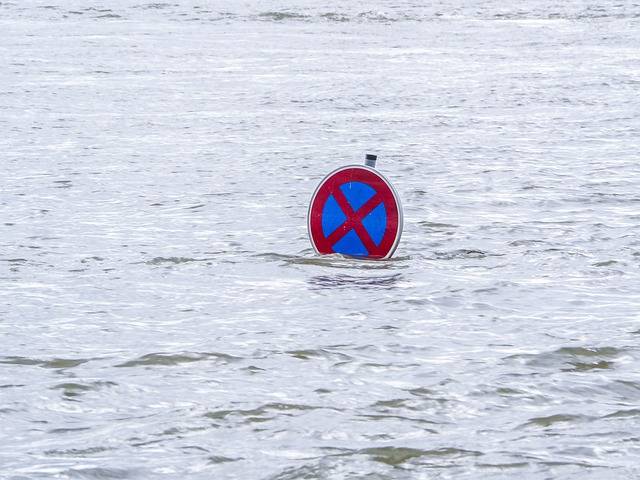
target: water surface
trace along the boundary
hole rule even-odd
[[[304,0],[169,3],[32,0],[0,3],[0,451],[0,479],[48,478],[417,479],[601,479],[640,478],[640,349],[640,171],[639,166],[640,6],[630,3],[445,1],[423,6],[406,1],[338,5]],[[405,231],[394,260],[377,262],[314,256],[306,235],[306,212],[312,191],[326,173],[342,165],[361,162],[366,152],[379,154],[378,169],[393,182],[404,203]]]

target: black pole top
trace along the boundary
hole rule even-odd
[[[377,159],[377,155],[370,154],[366,154],[365,161],[365,165],[372,168],[375,168]]]

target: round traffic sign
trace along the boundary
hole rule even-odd
[[[402,208],[397,194],[388,180],[373,168],[357,165],[351,165],[337,169],[325,177],[316,189],[311,200],[308,216],[308,229],[311,242],[317,253],[322,254],[338,253],[351,256],[380,259],[392,256],[399,242],[402,230]]]

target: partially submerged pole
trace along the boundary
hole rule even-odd
[[[377,155],[370,154],[366,154],[365,161],[365,165],[372,168],[375,168],[377,159]]]

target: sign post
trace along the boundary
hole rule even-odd
[[[402,208],[398,195],[388,180],[374,168],[377,160],[377,156],[366,154],[365,166],[353,165],[342,167],[332,172],[323,179],[316,189],[311,200],[308,216],[308,229],[311,242],[317,254],[329,254],[336,253],[355,257],[371,259],[386,259],[391,257],[395,251],[401,237],[403,222]]]

